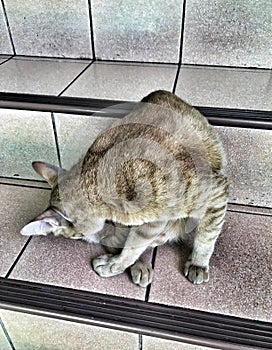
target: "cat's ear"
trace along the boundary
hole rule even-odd
[[[36,161],[32,163],[32,165],[35,171],[48,182],[50,186],[53,186],[54,183],[59,174],[63,171],[65,171],[63,169],[47,163],[38,161]]]
[[[36,235],[47,235],[51,233],[54,233],[61,225],[61,216],[53,211],[49,209],[44,212],[37,217],[31,222],[22,228],[20,232],[23,235],[29,236]]]
[[[22,228],[20,232],[21,234],[26,236],[41,235],[45,235],[45,236],[51,233],[52,233],[52,226],[47,222],[43,220],[39,220],[37,221],[31,222]]]

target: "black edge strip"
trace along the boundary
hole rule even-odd
[[[8,18],[7,13],[4,2],[4,0],[1,0],[3,11],[7,27],[10,41],[12,48],[13,51],[13,55],[17,55],[16,54],[15,46],[13,40],[10,26]]]
[[[157,247],[155,247],[154,249],[153,247],[152,257],[151,264],[153,270],[155,266],[155,264],[157,253]],[[150,300],[149,299],[149,297],[151,289],[151,284],[150,284],[146,287],[145,300],[146,301]]]
[[[77,319],[84,323],[101,324],[107,327],[131,331],[146,335],[157,336],[204,345],[208,343],[214,347],[220,345],[222,349],[234,349],[236,344],[238,349],[253,347],[267,349],[272,347],[272,331],[270,323],[243,319],[227,316],[148,303],[140,301],[82,291],[78,291],[66,288],[49,286],[40,284],[0,278],[0,305],[8,309],[20,308],[37,310],[45,315],[63,315],[70,320]]]
[[[44,187],[31,185],[16,183],[12,183],[4,182],[0,180],[0,184],[3,185],[9,186],[20,187],[31,188],[51,191],[51,189],[47,187]]]
[[[90,115],[96,114],[96,116],[113,117],[119,118],[121,116],[129,112],[135,107],[136,103],[132,102],[109,100],[54,96],[4,93],[0,93],[0,108],[19,109],[62,113]],[[268,111],[248,110],[211,107],[203,107],[196,107],[209,121],[213,125],[222,126],[263,129],[272,129],[272,112]]]
[[[32,179],[26,178],[17,177],[5,176],[0,175],[0,182],[2,178],[3,179],[12,180],[20,182],[21,181],[26,181],[36,183],[34,182],[42,184],[47,184],[47,182],[43,180]]]

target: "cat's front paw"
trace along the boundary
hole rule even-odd
[[[108,277],[117,275],[121,273],[125,270],[118,262],[118,256],[104,255],[103,255],[96,258],[92,261],[92,265],[96,273],[102,277]]]
[[[153,270],[150,264],[147,263],[140,260],[137,260],[134,265],[131,266],[130,269],[133,282],[141,287],[145,288],[146,286],[152,282],[153,274]]]
[[[209,278],[209,274],[208,267],[200,267],[193,264],[191,260],[188,260],[185,265],[184,273],[186,277],[187,277],[189,281],[195,284],[200,284],[204,282],[208,282]]]

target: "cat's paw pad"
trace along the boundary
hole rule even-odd
[[[103,255],[96,258],[92,261],[92,265],[96,273],[102,277],[107,277],[114,276],[123,272],[125,270],[118,263],[118,257],[109,255]]]
[[[152,268],[150,264],[147,263],[140,260],[137,260],[135,264],[130,267],[131,274],[133,282],[138,285],[144,288],[149,284],[152,282],[153,274],[154,273]]]
[[[191,260],[188,260],[185,265],[184,273],[186,277],[187,277],[189,281],[195,284],[200,284],[204,282],[208,282],[209,278],[209,274],[208,267],[202,267],[196,266],[192,264]]]

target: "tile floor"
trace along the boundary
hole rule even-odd
[[[0,126],[2,137],[0,141],[0,182],[1,204],[0,221],[1,225],[0,250],[3,261],[0,267],[0,276],[56,285],[126,297],[141,300],[146,299],[146,290],[132,285],[128,273],[108,279],[99,278],[90,267],[90,259],[102,253],[101,247],[86,244],[82,242],[50,237],[36,237],[29,240],[19,234],[20,228],[47,206],[49,195],[48,186],[38,178],[31,168],[31,161],[39,159],[58,164],[57,139],[61,163],[68,168],[88,146],[98,132],[104,129],[113,121],[109,118],[93,118],[82,116],[16,111],[0,110],[1,118]],[[211,277],[208,284],[193,286],[181,275],[189,247],[167,246],[158,248],[155,261],[155,278],[150,290],[148,302],[152,302],[191,308],[271,322],[271,255],[272,238],[271,233],[272,220],[271,209],[271,166],[272,132],[264,130],[251,130],[217,127],[218,132],[222,139],[229,159],[228,172],[231,182],[231,205],[221,237],[218,241],[211,263]],[[0,78],[0,91],[34,92],[28,89],[35,73],[39,83],[36,93],[57,95],[65,90],[64,95],[118,99],[137,100],[152,90],[157,88],[172,89],[178,68],[173,65],[152,65],[93,63],[87,68],[88,63],[67,61],[12,59],[0,65],[0,76],[9,76],[9,82]],[[252,84],[247,89],[256,89],[256,93],[250,101],[246,101],[247,90],[236,84],[223,86],[220,94],[209,96],[208,91],[205,105],[216,105],[222,107],[236,107],[254,109],[271,109],[271,76],[269,71],[246,72],[252,76],[240,75],[241,70],[232,69],[227,72],[229,81],[245,77],[245,84]],[[192,99],[194,104],[204,105],[205,98],[196,100],[194,90],[205,93],[205,81],[214,79],[220,84],[220,76],[213,78],[219,71],[224,77],[225,72],[217,68],[210,74],[212,69],[185,67],[180,72],[176,94]],[[143,349],[151,349],[166,346],[164,341],[143,337]],[[6,316],[8,330],[21,347],[22,341],[20,333],[8,320],[15,316],[11,315]],[[51,68],[62,76],[56,85],[52,77],[48,78],[48,72]],[[229,89],[236,95],[235,105],[226,96]],[[199,350],[203,349],[189,346],[181,349]],[[203,88],[197,87],[197,73]],[[145,257],[150,260],[152,256],[151,250]],[[25,79],[23,85],[18,84],[21,78]],[[188,81],[186,91],[183,79]],[[90,129],[91,133],[86,134],[85,129]],[[168,343],[169,348],[177,345]],[[258,97],[266,102],[261,104]],[[255,209],[254,206],[267,207]],[[52,120],[56,128],[54,133]],[[266,87],[259,90],[258,86]]]

